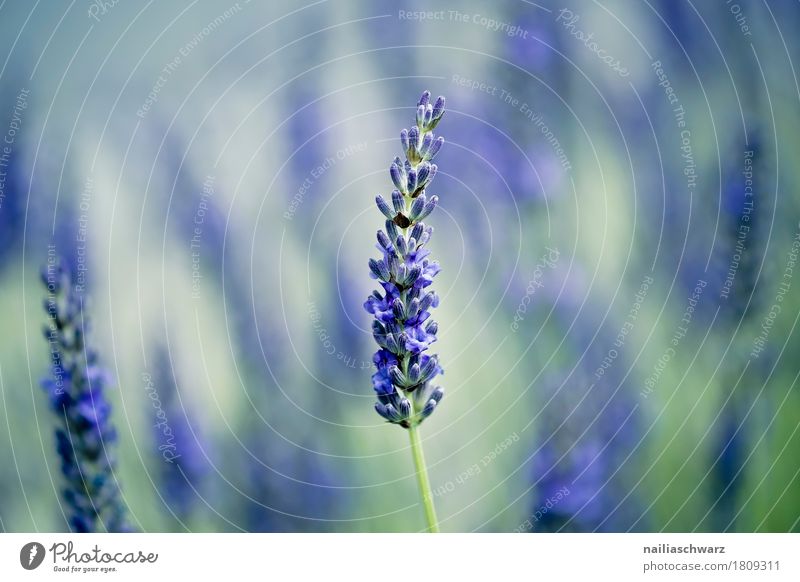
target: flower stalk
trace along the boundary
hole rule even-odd
[[[433,501],[433,497],[427,470],[421,441],[417,424],[413,424],[408,428],[410,437],[412,454],[414,462],[418,485],[420,492],[427,525],[427,530],[431,533],[439,533],[438,521]]]

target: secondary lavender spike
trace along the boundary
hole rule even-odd
[[[71,530],[77,532],[131,532],[116,473],[116,448],[117,434],[111,419],[111,407],[106,392],[110,379],[108,372],[99,366],[99,354],[87,343],[88,315],[83,312],[83,298],[77,287],[75,274],[62,260],[48,264],[44,271],[44,280],[47,290],[46,310],[48,317],[47,336],[51,361],[51,375],[42,381],[42,386],[47,392],[57,425],[55,432],[56,449],[61,461],[61,470],[64,482],[62,495]]]

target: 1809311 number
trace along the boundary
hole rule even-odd
[[[770,571],[774,570],[776,571],[780,569],[780,561],[764,560],[740,560],[734,562],[734,569],[740,571]]]

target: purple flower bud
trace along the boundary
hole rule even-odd
[[[397,237],[396,242],[397,249],[400,255],[406,256],[407,252],[407,245],[405,237],[402,234]]]
[[[409,147],[413,147],[418,150],[419,146],[419,128],[414,125],[409,132]]]
[[[396,188],[405,194],[406,192],[404,181],[403,173],[400,168],[397,164],[393,163],[390,168],[390,175],[393,182]]]
[[[409,212],[409,218],[413,221],[417,221],[420,217],[425,208],[427,200],[425,194],[421,194],[421,195],[414,199],[411,208]]]
[[[438,201],[438,197],[434,195],[430,199],[426,204],[424,208],[417,218],[413,220],[422,220],[428,216],[434,210],[436,206]]]
[[[378,279],[383,281],[388,282],[390,278],[390,273],[388,268],[385,262],[382,260],[369,259],[369,266],[371,271]]]
[[[393,190],[392,195],[392,201],[395,212],[396,213],[402,212],[405,208],[405,202],[403,196],[399,190]]]
[[[393,220],[387,220],[385,224],[387,234],[391,240],[396,240],[398,233],[397,228],[395,224]]]
[[[401,370],[397,366],[393,366],[389,369],[388,373],[392,383],[401,388],[407,385],[406,379]]]
[[[375,402],[375,409],[378,414],[386,420],[391,422],[392,418],[387,411],[385,405],[379,402]]]
[[[425,90],[422,94],[418,102],[418,106],[427,106],[429,102],[431,94],[429,90]]]
[[[387,254],[386,260],[390,274],[397,280],[399,273],[401,265],[398,256],[393,252]]]
[[[415,385],[419,383],[420,373],[420,368],[419,364],[415,363],[409,367],[409,373],[408,377],[410,384]]]
[[[393,422],[398,422],[402,419],[392,404],[386,404],[385,407],[385,413],[388,418]]]
[[[417,171],[413,169],[408,172],[407,179],[407,187],[406,192],[414,192],[417,188]]]
[[[416,120],[417,126],[421,128],[424,127],[424,122],[426,107],[425,105],[419,105],[417,109],[416,116]]]
[[[414,265],[409,271],[405,281],[405,286],[410,286],[414,284],[420,276],[422,272],[422,268],[418,265]]]
[[[438,362],[436,356],[430,356],[420,368],[420,382],[426,381],[432,377],[436,375]]]
[[[436,401],[430,398],[426,404],[421,413],[420,414],[422,420],[430,416],[434,411],[437,405]]]
[[[433,142],[430,147],[426,152],[424,158],[426,160],[432,160],[437,154],[441,148],[444,142],[444,137],[437,137]]]
[[[424,188],[428,182],[428,178],[430,173],[430,166],[427,162],[423,162],[423,163],[419,165],[417,172],[417,188]]]
[[[432,117],[437,120],[441,118],[444,113],[445,107],[445,96],[439,96],[433,106],[432,111]]]
[[[401,351],[400,345],[396,338],[393,334],[387,334],[385,337],[385,347],[391,352],[399,355]]]
[[[377,238],[379,245],[383,248],[387,250],[391,250],[391,242],[389,238],[382,230],[377,230]]]
[[[402,129],[400,135],[402,148],[404,152],[408,150],[409,146],[409,133],[407,129]]]
[[[378,208],[387,218],[392,219],[394,218],[395,214],[381,195],[377,195],[375,199],[376,204]]]
[[[425,295],[419,303],[419,310],[424,311],[428,310],[434,302],[436,298],[436,292],[430,291]]]
[[[405,309],[402,299],[396,298],[392,303],[392,309],[394,316],[396,320],[401,321],[405,319]]]
[[[424,159],[427,152],[431,146],[433,142],[434,137],[432,133],[429,132],[425,133],[421,143],[418,148],[420,155]]]
[[[428,104],[425,109],[424,122],[424,126],[429,126],[432,120],[433,114],[433,110],[432,105]]]
[[[424,226],[424,230],[423,234],[419,237],[418,241],[418,247],[424,246],[430,239],[432,235],[433,227],[429,226]]]

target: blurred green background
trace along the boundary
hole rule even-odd
[[[52,414],[38,382],[49,373],[39,272],[51,244],[67,259],[83,255],[93,342],[115,381],[110,396],[119,437],[117,474],[133,526],[144,531],[418,531],[424,527],[405,430],[383,424],[373,409],[370,320],[361,305],[374,286],[366,268],[382,218],[371,201],[392,189],[387,170],[422,89],[446,95],[449,109],[437,132],[446,138],[433,191],[441,199],[431,250],[444,268],[435,283],[445,399],[421,431],[443,531],[797,531],[800,527],[800,401],[797,323],[800,307],[796,270],[800,214],[798,155],[797,3],[551,2],[240,2],[4,2],[0,8],[0,131],[5,137],[0,200],[0,526],[4,531],[65,530]],[[179,463],[166,462],[154,394],[167,417]]]

